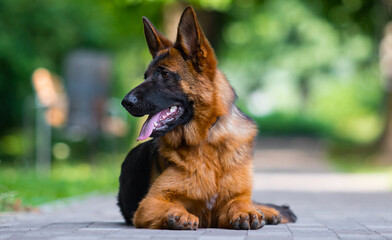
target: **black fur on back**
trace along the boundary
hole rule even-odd
[[[118,197],[118,205],[123,216],[127,224],[132,224],[132,218],[140,202],[148,192],[150,185],[151,169],[158,157],[157,145],[156,140],[150,140],[139,145],[130,151],[122,164],[120,179],[119,177],[120,187]]]

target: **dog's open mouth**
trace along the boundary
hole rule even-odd
[[[143,125],[137,141],[142,140],[144,140],[151,136],[151,135],[154,131],[158,131],[166,129],[168,126],[168,124],[173,123],[180,118],[184,111],[183,107],[178,105],[176,105],[165,109],[155,114],[151,114],[147,119]]]

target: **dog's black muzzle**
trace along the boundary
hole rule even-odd
[[[144,82],[139,85],[130,91],[123,99],[121,103],[124,108],[132,115],[136,117],[140,117],[149,114],[154,111],[155,107],[156,109],[156,104],[151,101],[151,96],[158,94],[153,91],[154,88],[151,83],[147,82]]]
[[[176,105],[182,105],[183,99],[178,98],[179,95],[168,89],[163,86],[160,87],[155,85],[153,82],[147,82],[142,83],[130,91],[123,99],[121,103],[124,108],[132,115],[136,117],[147,115],[154,114],[166,108]]]

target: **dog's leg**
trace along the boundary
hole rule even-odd
[[[221,208],[219,212],[218,223],[218,227],[222,228],[245,229],[243,230],[254,229],[258,229],[264,226],[265,224],[263,213],[253,206],[249,196],[240,196],[229,201]]]
[[[154,197],[147,197],[141,201],[137,210],[135,213],[133,221],[135,226],[139,228],[152,228],[156,229],[161,228],[183,230],[197,230],[199,223],[199,219],[195,216],[187,211],[184,206],[179,203],[176,203],[172,201],[164,200],[164,198]]]
[[[293,211],[292,211],[288,205],[282,205],[266,204],[262,204],[254,202],[254,205],[263,212],[267,223],[268,224],[289,223],[296,222],[297,218]]]
[[[275,225],[281,222],[282,218],[280,212],[275,209],[274,208],[263,205],[256,205],[254,206],[264,214],[264,218],[267,224],[271,224]]]

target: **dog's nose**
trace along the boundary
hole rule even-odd
[[[126,96],[125,96],[121,103],[123,107],[127,108],[128,109],[132,108],[138,101],[137,97],[135,95],[131,94],[130,94]]]

